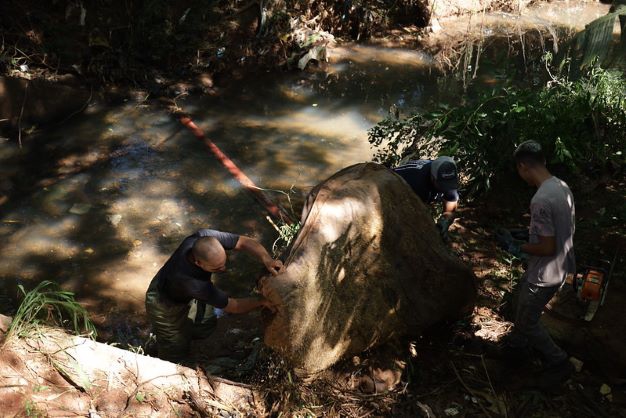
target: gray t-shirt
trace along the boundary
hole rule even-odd
[[[575,209],[573,196],[567,184],[558,178],[553,176],[542,183],[533,197],[530,205],[531,219],[529,233],[529,242],[533,244],[539,242],[539,236],[554,236],[556,240],[556,253],[552,256],[530,256],[527,270],[525,275],[529,283],[535,284],[541,287],[549,287],[561,285],[568,273],[575,273],[575,258],[573,246],[573,239],[575,228]]]

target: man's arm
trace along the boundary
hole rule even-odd
[[[528,243],[523,244],[520,246],[520,250],[525,253],[532,255],[539,256],[551,256],[555,255],[556,251],[556,241],[555,236],[538,236],[539,242],[534,244]]]
[[[234,249],[239,251],[243,251],[256,257],[265,265],[269,272],[276,276],[284,266],[280,260],[274,260],[260,243],[250,238],[241,235]]]
[[[555,229],[552,214],[552,208],[549,203],[542,199],[538,199],[535,203],[531,202],[530,210],[531,214],[530,231],[532,237],[533,233],[538,239],[538,243],[525,243],[520,246],[521,251],[531,255],[540,256],[552,256],[556,254],[556,249]]]
[[[454,212],[456,211],[458,205],[457,201],[453,202],[445,201],[444,199],[443,204],[443,211],[442,216],[446,218],[451,221],[454,216]]]
[[[266,307],[273,311],[273,306],[267,299],[263,298],[228,298],[228,304],[222,309],[228,313],[239,314],[243,314],[251,311],[258,308]]]

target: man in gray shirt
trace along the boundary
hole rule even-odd
[[[540,318],[545,306],[560,288],[568,274],[575,273],[575,262],[573,246],[573,238],[575,227],[575,212],[573,196],[567,184],[550,173],[545,165],[545,159],[540,145],[534,141],[526,141],[516,149],[514,156],[518,173],[523,180],[538,189],[531,201],[530,208],[531,216],[528,243],[500,237],[502,246],[512,253],[518,255],[522,252],[528,254],[528,267],[523,276],[520,283],[513,330],[509,343],[512,348],[531,348],[537,350],[542,356],[545,377],[550,380],[562,382],[572,373],[573,367],[569,361],[567,353],[557,346],[540,322]]]

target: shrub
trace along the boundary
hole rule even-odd
[[[600,166],[611,160],[621,165],[624,161],[623,149],[626,142],[626,81],[622,75],[593,66],[577,80],[570,80],[565,77],[551,75],[548,82],[541,88],[535,90],[513,87],[487,92],[468,105],[457,107],[441,104],[431,111],[412,115],[405,119],[386,118],[369,131],[369,141],[377,149],[374,160],[389,166],[398,164],[402,157],[431,158],[437,155],[451,155],[457,159],[466,191],[472,195],[488,189],[494,176],[513,166],[512,152],[517,145],[526,140],[534,140],[541,143],[552,162],[565,164],[574,171],[591,166]]]

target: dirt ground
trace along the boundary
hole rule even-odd
[[[578,267],[597,265],[599,260],[606,259],[615,263],[605,303],[590,322],[581,320],[587,306],[576,299],[570,286],[565,286],[546,311],[542,320],[557,341],[579,363],[579,369],[564,385],[546,388],[543,382],[537,379],[540,363],[536,360],[520,369],[508,365],[497,357],[497,343],[511,329],[510,314],[512,291],[523,270],[523,265],[496,247],[492,234],[497,227],[525,227],[529,223],[528,207],[533,190],[514,176],[479,200],[464,204],[455,223],[451,228],[451,250],[471,266],[478,280],[479,298],[471,318],[432,331],[416,341],[403,341],[391,347],[382,347],[357,359],[347,359],[316,381],[294,383],[270,355],[250,381],[264,384],[276,411],[315,415],[370,416],[416,416],[611,417],[626,416],[626,324],[623,320],[623,300],[626,295],[626,279],[623,265],[626,246],[624,220],[626,197],[623,192],[626,182],[623,173],[612,178],[580,176],[557,173],[571,185],[577,204],[577,229],[575,241]],[[385,369],[402,373],[401,382],[389,391],[364,385],[368,377],[380,383],[386,382]]]
[[[527,206],[533,191],[521,182],[506,184],[507,199],[496,189],[481,200],[464,204],[451,230],[450,249],[473,267],[479,286],[477,305],[471,317],[433,330],[414,341],[403,341],[365,353],[357,358],[347,359],[315,379],[302,379],[286,368],[281,359],[262,346],[262,316],[258,313],[238,316],[230,315],[220,318],[215,332],[207,339],[195,341],[188,365],[203,375],[212,375],[263,393],[264,413],[269,416],[347,416],[497,417],[626,417],[626,327],[621,300],[626,296],[624,261],[624,227],[622,222],[626,199],[623,192],[626,182],[623,175],[618,179],[570,180],[577,202],[577,231],[575,244],[580,266],[617,255],[606,301],[590,323],[578,319],[585,306],[565,296],[560,304],[555,302],[542,318],[557,341],[583,365],[564,385],[547,390],[536,377],[539,364],[535,362],[520,369],[506,364],[493,355],[497,342],[510,328],[507,315],[513,285],[521,275],[522,266],[495,247],[491,234],[497,226],[520,227],[528,223]],[[47,408],[40,392],[46,387],[63,387],[62,410],[91,411],[103,416],[171,416],[171,408],[150,409],[147,405],[118,414],[93,407],[94,401],[83,391],[70,385],[60,372],[50,365],[34,372],[40,381],[27,378],[24,360],[33,355],[32,350],[25,346],[16,350],[4,350],[0,359],[3,371],[0,404],[11,408],[8,416],[66,416]],[[147,326],[137,319],[124,322],[126,328],[102,331],[103,338],[118,339],[132,335],[138,345],[145,341]],[[173,400],[182,416],[203,416],[189,399],[179,398]],[[24,379],[16,383],[6,378],[20,370]],[[118,388],[109,395],[128,398],[124,388]],[[240,411],[226,416],[245,416],[253,412]],[[399,383],[386,385],[399,375]]]

